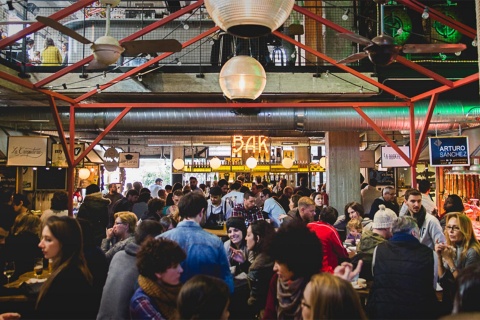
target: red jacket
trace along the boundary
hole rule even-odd
[[[329,224],[320,221],[318,222],[314,222],[307,224],[307,227],[316,234],[319,239],[321,240],[323,248],[323,259],[322,272],[326,272],[333,273],[334,269],[338,264],[338,258],[348,258],[348,253],[344,247],[338,233],[334,227]]]

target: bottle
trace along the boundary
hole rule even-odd
[[[281,149],[279,148],[277,148],[276,153],[276,160],[275,158],[276,163],[281,163],[282,159],[281,154]]]
[[[213,181],[216,182],[217,181],[217,177],[216,172],[214,174]]]

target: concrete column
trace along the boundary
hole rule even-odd
[[[183,186],[183,174],[181,173],[173,173],[173,161],[178,158],[183,159],[184,159],[184,150],[183,146],[177,146],[175,147],[171,147],[171,152],[170,150],[172,165],[172,177],[171,182],[172,180],[172,186],[177,182],[181,183]]]
[[[359,138],[357,132],[327,132],[325,138],[326,144],[327,166],[327,192],[329,195],[329,205],[335,207],[339,212],[342,216],[344,207],[348,202],[354,201],[361,202],[359,183],[360,162],[359,145]]]

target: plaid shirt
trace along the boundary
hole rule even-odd
[[[236,204],[233,209],[232,213],[232,217],[243,217],[249,224],[254,221],[260,220],[264,220],[263,214],[262,213],[260,209],[256,206],[249,210],[246,210],[243,204]]]

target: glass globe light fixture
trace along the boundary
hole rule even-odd
[[[214,170],[218,169],[219,167],[220,169],[221,164],[221,160],[217,157],[213,157],[210,161],[210,167]]]
[[[183,159],[178,158],[176,159],[175,159],[173,163],[173,167],[177,170],[179,170],[183,169],[183,168],[185,164]]]
[[[290,169],[293,165],[294,161],[290,158],[284,158],[282,161],[282,166],[287,169]]]
[[[321,167],[326,169],[327,165],[327,161],[326,157],[321,157],[319,161],[319,163]]]
[[[85,168],[80,168],[78,172],[79,178],[83,180],[89,178],[91,173],[89,169]]]
[[[226,97],[232,100],[254,100],[260,96],[265,88],[266,84],[266,74],[261,64],[255,59],[249,56],[236,56],[227,61],[220,71],[219,81],[222,91]]]
[[[246,166],[250,169],[254,169],[257,165],[257,159],[256,159],[253,156],[249,157],[246,161]]]
[[[205,6],[207,11],[217,25],[223,30],[235,36],[246,38],[260,37],[266,35],[279,28],[286,20],[289,16],[292,10],[295,0],[242,0],[238,1],[226,0],[205,0]]]

